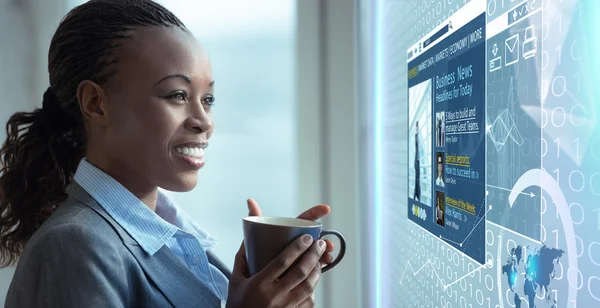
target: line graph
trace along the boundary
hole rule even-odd
[[[439,237],[444,240],[458,245],[461,247],[469,238],[472,234],[473,232],[476,228],[487,215],[492,208],[491,204],[486,212],[479,220],[474,226],[470,232],[465,238],[461,243],[460,241],[460,243],[444,237],[440,235]]]
[[[449,287],[459,282],[464,279],[468,276],[486,267],[492,268],[492,262],[493,261],[489,260],[484,264],[474,269],[468,273],[448,284],[445,284],[444,280],[440,277],[432,262],[428,259],[416,272],[408,260],[398,285],[402,285],[404,279],[405,279],[408,268],[410,267],[414,278],[423,268],[430,264],[433,272],[437,278],[440,282],[444,291]]]
[[[429,264],[434,273],[441,284],[444,291],[449,287],[459,282],[467,277],[472,274],[486,267],[492,268],[493,265],[492,260],[489,260],[485,263],[479,266],[468,273],[455,280],[448,284],[446,284],[437,271],[433,263],[428,259],[425,263],[421,265],[417,271],[414,271],[414,268],[408,260],[400,279],[399,284],[400,285],[402,284],[406,276],[408,269],[410,268],[414,278],[419,273]],[[489,206],[486,212],[478,221],[473,227],[469,234],[466,236],[462,242],[458,242],[445,238],[440,235],[439,238],[445,241],[453,243],[458,245],[461,247],[469,238],[477,227],[483,220],[492,209],[492,205]]]

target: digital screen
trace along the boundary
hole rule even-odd
[[[378,225],[382,250],[379,258],[383,288],[377,302],[379,307],[570,307],[600,307],[600,157],[600,129],[598,122],[597,52],[600,47],[593,33],[600,28],[600,1],[578,0],[382,0],[378,8],[377,74],[381,96],[378,100],[381,130],[381,218]]]

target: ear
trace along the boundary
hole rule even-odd
[[[102,87],[90,80],[84,80],[79,85],[77,91],[77,97],[80,108],[84,118],[92,124],[95,124],[101,126],[106,126],[109,122],[109,116],[106,96]]]

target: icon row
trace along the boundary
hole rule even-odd
[[[523,59],[528,59],[534,57],[538,50],[537,41],[534,25],[533,25],[526,28],[523,42],[520,44],[520,34],[518,33],[505,40],[505,49],[504,56],[505,60],[504,66],[509,66],[518,63],[522,54]],[[489,62],[489,71],[492,72],[498,70],[502,67],[502,57],[499,53],[499,49],[496,43],[494,43],[491,52],[493,57]]]
[[[425,210],[420,207],[416,205],[413,205],[413,210],[412,208],[413,215],[418,217],[419,218],[423,220],[426,220],[427,216],[427,214]]]

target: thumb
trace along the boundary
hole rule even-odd
[[[235,257],[234,263],[234,267],[232,273],[232,279],[242,279],[246,278],[245,274],[247,266],[246,264],[246,260],[245,247],[243,241],[240,247],[240,248]]]
[[[247,204],[249,212],[249,216],[262,216],[262,212],[258,204],[254,199],[250,198],[248,199],[247,200]]]

